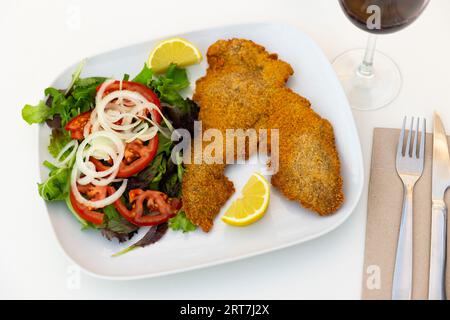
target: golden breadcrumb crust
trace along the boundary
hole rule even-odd
[[[226,129],[279,129],[280,142],[279,147],[280,155],[279,172],[272,177],[272,184],[282,192],[288,199],[297,201],[305,207],[325,216],[336,211],[343,203],[342,179],[340,175],[340,163],[334,140],[333,128],[327,120],[323,119],[312,110],[308,100],[285,87],[285,83],[293,73],[292,67],[287,63],[278,59],[277,54],[270,54],[262,47],[247,39],[219,40],[209,48],[207,55],[209,66],[206,76],[198,80],[193,98],[200,107],[199,119],[203,122],[203,129],[216,128],[224,133]],[[182,182],[183,206],[188,218],[206,232],[210,231],[215,217],[234,191],[233,184],[224,176],[225,165],[208,165],[204,163],[199,165],[188,165]]]

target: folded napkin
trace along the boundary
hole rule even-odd
[[[364,268],[363,273],[362,299],[391,299],[392,285],[403,198],[403,185],[397,174],[395,165],[396,151],[400,130],[394,129],[375,128],[374,132],[370,179],[369,186]],[[416,185],[414,194],[413,207],[413,225],[414,229],[413,244],[413,299],[427,299],[428,293],[429,259],[430,250],[431,220],[432,146],[432,135],[428,133],[426,141],[426,152],[425,167],[423,175]],[[447,265],[447,296],[450,296],[450,269]],[[446,203],[450,206],[450,191],[446,196]]]

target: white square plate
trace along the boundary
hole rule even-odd
[[[297,203],[287,201],[276,190],[272,190],[271,202],[265,217],[257,223],[245,228],[235,228],[227,226],[218,219],[212,231],[206,234],[198,230],[192,233],[168,232],[161,241],[149,247],[133,251],[117,258],[110,257],[131,243],[120,244],[108,241],[95,231],[81,231],[80,226],[66,208],[64,203],[49,203],[47,207],[52,225],[62,248],[69,258],[90,274],[111,279],[131,279],[149,277],[185,271],[232,261],[268,252],[310,240],[326,234],[340,225],[349,217],[357,204],[363,188],[363,165],[360,145],[353,117],[346,98],[331,66],[319,47],[307,36],[293,27],[279,24],[252,24],[204,30],[178,35],[196,44],[204,55],[209,46],[219,39],[240,38],[250,39],[266,47],[268,51],[278,53],[280,58],[290,63],[296,74],[288,81],[288,86],[311,100],[314,110],[333,124],[342,165],[342,173],[344,180],[345,203],[336,214],[329,217],[321,217],[300,207]],[[159,39],[99,54],[89,59],[82,76],[106,76],[121,79],[126,72],[133,76],[139,72],[147,58],[150,51]],[[239,191],[255,168],[240,165],[228,168],[227,174]],[[40,127],[40,161],[51,160],[47,150],[49,139],[49,129],[45,126]],[[205,74],[207,64],[204,60],[200,65],[190,67],[188,71],[193,87],[198,78]],[[74,65],[60,75],[51,85],[60,88],[68,86]],[[41,166],[41,178],[46,179],[47,171]],[[136,241],[146,230],[142,231],[130,241]]]

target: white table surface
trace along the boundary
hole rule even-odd
[[[346,49],[364,46],[366,35],[351,24],[344,16],[335,0],[278,0],[176,1],[172,0],[120,1],[44,0],[39,1],[11,0],[0,3],[1,79],[1,156],[0,213],[0,298],[53,298],[76,299],[86,298],[205,299],[360,299],[366,218],[367,188],[371,151],[372,131],[375,126],[399,127],[403,115],[416,115],[427,117],[431,126],[432,110],[440,111],[446,126],[450,132],[450,2],[446,0],[433,0],[421,18],[410,27],[399,33],[381,37],[378,48],[391,56],[400,66],[404,79],[403,89],[397,100],[387,108],[373,112],[354,112],[363,150],[366,180],[365,189],[359,205],[349,220],[338,229],[319,239],[276,252],[229,264],[160,278],[125,282],[117,282],[98,279],[76,271],[60,250],[52,231],[43,202],[38,195],[34,181],[38,182],[37,137],[38,126],[29,126],[21,119],[20,110],[25,103],[36,103],[42,96],[43,89],[67,66],[86,56],[150,39],[213,26],[250,22],[281,21],[294,25],[310,35],[323,49],[330,60]]]

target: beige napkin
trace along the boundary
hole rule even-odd
[[[391,299],[392,282],[402,205],[403,195],[403,188],[402,183],[396,172],[395,163],[396,151],[400,130],[392,129],[376,128],[374,131],[370,180],[369,185],[364,268],[363,273],[362,299]],[[413,245],[414,249],[413,266],[413,299],[427,299],[428,291],[428,275],[430,246],[431,212],[432,134],[427,134],[425,167],[423,175],[415,187],[414,200],[414,232]],[[447,271],[447,296],[450,296],[450,273]],[[450,191],[446,197],[446,203],[450,206]]]

